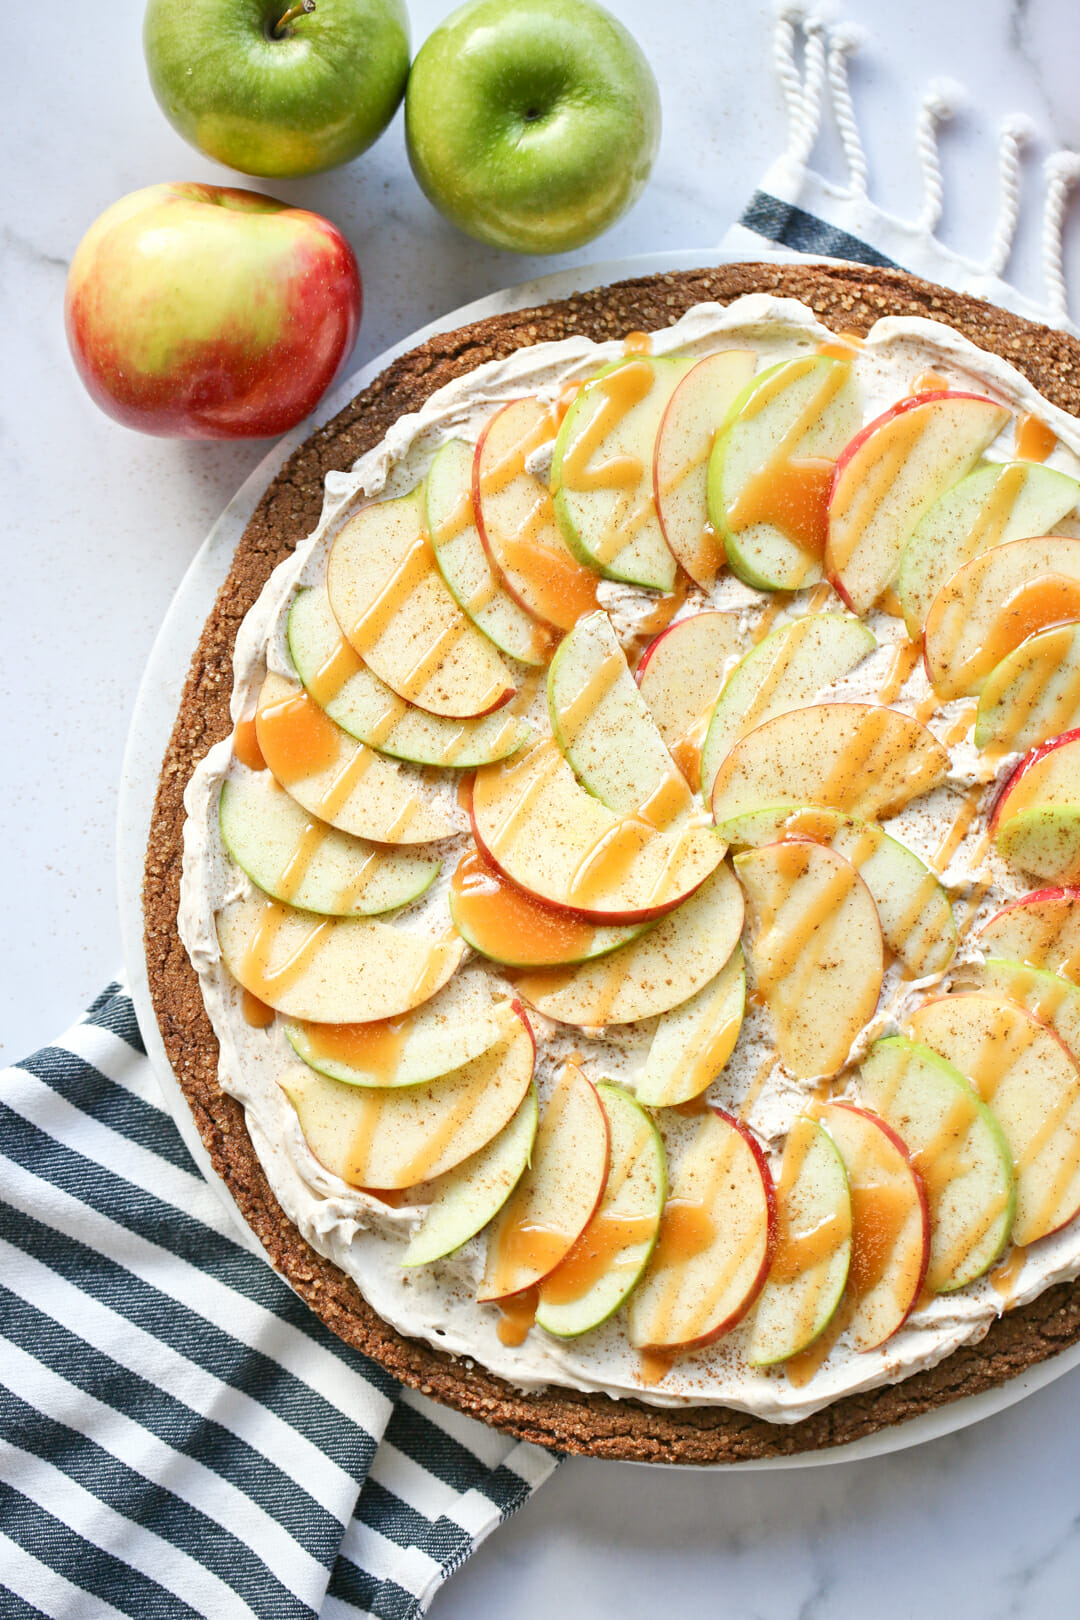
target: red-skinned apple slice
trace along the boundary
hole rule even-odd
[[[489,1233],[485,1272],[476,1297],[483,1302],[504,1299],[534,1287],[566,1257],[599,1206],[609,1172],[609,1130],[606,1115],[596,1091],[575,1063],[567,1063],[541,1117],[530,1165]]]
[[[295,1109],[304,1138],[319,1163],[353,1187],[397,1190],[439,1177],[479,1151],[505,1128],[523,1102],[532,1080],[535,1049],[530,1027],[522,1014],[513,1033],[478,1058],[428,1085],[395,1089],[343,1085],[301,1065],[289,1071],[279,1083]]]
[[[747,893],[750,928],[747,956],[751,981],[769,1009],[780,1058],[801,1079],[835,1074],[847,1060],[852,1043],[877,1007],[884,967],[881,928],[871,894],[852,864],[827,847],[808,842],[790,840],[736,856],[736,872]]]
[[[971,1082],[1000,1125],[1011,1154],[1016,1182],[1016,1212],[1011,1236],[1014,1243],[1023,1247],[1053,1232],[1073,1218],[1080,1206],[1080,1070],[1062,1042],[1050,1029],[1011,1001],[979,993],[939,997],[918,1007],[909,1019],[910,1036],[938,1053]]]
[[[1068,886],[1080,880],[1080,731],[1074,731],[1032,750],[1010,775],[994,805],[989,826],[999,852],[1011,863],[1045,880]]]
[[[1035,891],[1006,906],[984,925],[976,938],[982,949],[993,956],[1008,958],[1060,976],[1080,986],[1080,889],[1060,887]]]
[[[452,919],[459,932],[472,948],[490,959],[517,968],[551,967],[574,964],[594,959],[631,942],[651,925],[647,922],[621,927],[604,927],[582,921],[566,909],[541,903],[511,883],[475,849],[465,853],[452,875],[448,899]]]
[[[643,698],[672,757],[692,787],[699,786],[701,774],[701,751],[709,717],[723,687],[727,663],[742,651],[743,641],[736,615],[724,612],[704,612],[672,624],[649,644],[637,665],[636,677]]]
[[[852,1202],[843,1161],[828,1133],[807,1116],[797,1119],[786,1139],[776,1191],[777,1239],[766,1280],[755,1309],[748,1359],[752,1366],[769,1366],[797,1355],[822,1334],[840,1303],[848,1275],[852,1241]]]
[[[865,819],[883,819],[945,780],[949,767],[948,754],[923,724],[884,706],[850,703],[812,705],[773,717],[736,743],[719,766],[713,787],[712,808],[717,825],[754,811],[816,804]]]
[[[775,1198],[771,1174],[760,1148],[748,1128],[718,1109],[709,1109],[675,1171],[661,1223],[659,1240],[648,1269],[631,1298],[628,1321],[630,1343],[638,1349],[690,1350],[708,1345],[735,1326],[750,1308],[763,1285],[775,1239]]]
[[[425,522],[423,485],[406,497],[368,505],[348,521],[336,537],[327,563],[327,590],[331,606],[346,638],[367,665],[400,697],[422,709],[444,717],[467,718],[489,713],[508,701],[515,691],[513,679],[492,643],[459,608],[439,572]]]
[[[697,584],[707,591],[714,585],[725,560],[723,544],[708,520],[707,501],[708,462],[715,438],[733,402],[753,376],[755,360],[752,350],[725,350],[697,362],[676,387],[666,407],[656,436],[653,469],[655,506],[664,536],[677,562]]]
[[[985,963],[965,965],[957,975],[953,988],[965,991],[973,989],[1011,1001],[1051,1029],[1063,1043],[1074,1060],[1080,1063],[1080,989],[1055,973],[1032,967],[1026,963],[990,956]]]
[[[974,738],[975,746],[998,755],[1017,750],[1026,750],[1080,726],[1080,624],[1066,624],[1032,635],[991,670],[980,693]]]
[[[851,609],[861,614],[870,609],[894,579],[909,538],[934,501],[969,472],[1009,419],[1008,409],[982,396],[964,392],[944,391],[916,395],[902,401],[861,429],[838,459],[829,506],[829,531],[825,554],[825,573]]]
[[[662,1016],[652,1040],[642,1075],[634,1088],[638,1101],[650,1107],[674,1106],[698,1097],[722,1071],[737,1044],[745,1009],[745,967],[742,949],[737,944],[722,971],[693,996]]]
[[[1018,540],[994,548],[961,567],[939,590],[927,615],[924,637],[926,671],[937,695],[946,700],[966,695],[978,695],[996,665],[1034,633],[1080,617],[1080,540],[1058,536]]]

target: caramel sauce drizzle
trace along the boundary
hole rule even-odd
[[[343,1065],[377,1077],[382,1083],[389,1083],[398,1069],[405,1047],[409,1026],[404,1018],[340,1025],[307,1024],[303,1026],[312,1055],[317,1059]]]
[[[256,718],[258,744],[276,778],[285,786],[332,767],[340,753],[340,733],[334,724],[303,690],[260,708]]]
[[[604,658],[570,702],[558,709],[558,726],[566,749],[572,748],[582,728],[606,699],[626,667],[621,651],[616,651]]]
[[[987,751],[992,758],[1010,752],[1016,739],[1027,724],[1032,721],[1038,708],[1045,703],[1046,711],[1040,722],[1040,729],[1048,736],[1055,736],[1072,724],[1080,701],[1080,669],[1076,669],[1050,702],[1046,702],[1048,689],[1060,668],[1073,632],[1063,627],[1060,634],[1050,636],[1039,645],[1033,642],[1023,651],[1025,662],[1019,669],[1003,672],[996,682],[992,671],[983,692],[983,701],[989,706],[997,703],[1011,690],[1004,723],[1000,724],[994,747]]]
[[[962,705],[958,714],[950,726],[946,729],[943,739],[946,746],[952,747],[966,736],[974,723],[976,717],[978,706],[977,702],[972,701]]]
[[[807,599],[806,610],[807,615],[816,615],[826,610],[830,603],[833,593],[832,587],[828,581],[822,581],[815,586]]]
[[[912,385],[912,393],[917,394],[947,391],[949,387],[948,380],[933,370],[927,370],[916,376]]]
[[[933,857],[932,864],[939,872],[944,872],[977,816],[984,789],[977,784],[967,792],[945,836]]]
[[[1009,1309],[1015,1297],[1026,1258],[1026,1250],[1019,1246],[1014,1246],[1007,1259],[996,1267],[990,1274],[991,1285],[1003,1298],[1002,1310]]]
[[[752,641],[755,645],[759,643],[769,634],[777,617],[790,606],[792,598],[790,593],[782,592],[774,592],[769,603],[762,613],[752,633]]]
[[[240,763],[252,770],[259,771],[266,769],[267,765],[258,741],[255,716],[237,722],[234,729],[233,744],[233,753]]]
[[[636,487],[644,471],[640,458],[627,455],[615,456],[595,465],[591,465],[594,454],[604,440],[633,408],[643,401],[653,386],[656,374],[648,359],[631,360],[600,377],[591,385],[602,399],[600,407],[569,444],[562,463],[562,483],[565,488],[580,492],[602,489],[623,489]]]
[[[539,1288],[534,1286],[516,1295],[508,1297],[497,1303],[498,1315],[496,1331],[500,1343],[511,1348],[520,1346],[525,1340],[534,1323],[539,1301]]]
[[[473,848],[463,856],[450,880],[456,909],[470,937],[498,946],[518,963],[541,966],[551,963],[578,961],[588,956],[597,929],[564,910],[545,906],[509,883]]]
[[[625,1251],[634,1250],[651,1239],[656,1221],[651,1215],[625,1215],[609,1210],[601,1212],[591,1220],[564,1258],[540,1284],[540,1296],[545,1303],[557,1306],[570,1304],[584,1297],[607,1275],[637,1268],[639,1256],[632,1252],[627,1259]]]
[[[627,334],[623,341],[624,354],[628,356],[650,355],[653,346],[651,334],[638,329]]]
[[[248,990],[243,988],[241,998],[241,1012],[245,1023],[254,1028],[260,1029],[269,1027],[273,1022],[276,1015],[273,1008],[261,1001]]]
[[[245,951],[242,966],[242,978],[245,986],[261,1000],[271,1004],[290,990],[311,964],[332,933],[333,919],[314,920],[284,961],[274,968],[270,966],[276,941],[286,921],[298,914],[273,899],[266,899],[258,925]]]
[[[877,694],[878,702],[885,705],[890,704],[896,699],[919,661],[921,649],[918,643],[903,641],[896,646],[883,683]]]
[[[309,692],[319,706],[324,708],[338,696],[346,683],[364,668],[362,660],[347,640],[341,636],[332,650],[307,683]],[[404,714],[406,707],[404,700],[395,698],[395,706],[400,706],[400,712]]]
[[[937,640],[938,660],[945,668],[951,691],[959,691],[976,685],[1033,634],[1080,619],[1080,581],[1068,575],[1049,573],[1039,578],[1026,581],[1001,605],[983,641],[960,663],[955,663],[956,651],[977,603],[975,596],[982,578],[976,576],[961,582],[967,587],[962,592],[959,585],[952,591],[939,619]]]
[[[1017,418],[1015,433],[1015,454],[1018,459],[1034,462],[1045,462],[1056,447],[1058,442],[1057,436],[1049,426],[1039,418],[1030,414],[1023,414]]]
[[[928,408],[916,406],[901,413],[875,435],[877,456],[871,465],[865,465],[867,458],[862,456],[859,477],[841,475],[834,490],[831,517],[832,524],[830,537],[832,566],[836,570],[843,570],[849,562],[868,525],[933,417],[927,415]]]

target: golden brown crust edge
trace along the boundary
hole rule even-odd
[[[329,1328],[404,1383],[517,1437],[569,1452],[620,1459],[701,1464],[768,1459],[848,1443],[952,1401],[992,1388],[1080,1339],[1080,1283],[1059,1285],[995,1322],[980,1343],[960,1348],[937,1366],[891,1386],[847,1397],[795,1425],[777,1425],[730,1409],[711,1407],[668,1409],[554,1388],[527,1396],[479,1366],[401,1336],[373,1312],[349,1277],[310,1247],[280,1209],[255,1153],[240,1105],[222,1091],[217,1078],[218,1047],[176,926],[181,868],[184,788],[197,762],[230,730],[231,650],[241,622],[273,567],[313,528],[319,516],[325,473],[346,468],[382,438],[393,421],[451,379],[519,347],[579,333],[600,341],[673,323],[693,304],[760,291],[801,299],[835,330],[864,333],[884,314],[920,315],[949,323],[980,346],[1008,358],[1052,402],[1080,416],[1080,343],[979,301],[893,271],[852,266],[747,264],[641,278],[539,308],[497,316],[430,340],[393,363],[373,384],[294,452],[264,495],[242,538],[229,575],[200,637],[164,762],[153,813],[144,878],[145,946],[151,995],[166,1051],[215,1168],[276,1268]]]

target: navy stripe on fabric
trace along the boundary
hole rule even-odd
[[[392,1580],[381,1580],[343,1556],[337,1560],[328,1588],[330,1594],[375,1616],[379,1620],[413,1620],[421,1612],[419,1599]]]
[[[178,1452],[194,1459],[233,1485],[285,1528],[310,1555],[329,1568],[340,1544],[342,1524],[294,1480],[234,1433],[95,1349],[39,1309],[0,1285],[0,1334],[84,1392],[133,1420]]]
[[[205,1620],[189,1605],[145,1575],[89,1541],[13,1487],[0,1480],[0,1524],[9,1538],[72,1584],[137,1620]]]
[[[50,1620],[43,1611],[32,1605],[8,1587],[0,1583],[0,1615],[5,1620]]]
[[[365,1482],[355,1512],[355,1517],[362,1523],[402,1547],[418,1546],[441,1566],[471,1545],[471,1538],[463,1529],[445,1516],[433,1521],[402,1500],[394,1493],[369,1477]]]
[[[894,261],[860,239],[789,203],[758,190],[752,197],[738,223],[779,244],[804,253],[831,257],[883,268],[899,268]]]
[[[99,1123],[164,1159],[175,1167],[201,1180],[200,1173],[170,1117],[109,1079],[91,1064],[61,1048],[46,1047],[19,1063],[17,1068],[34,1076]]]
[[[492,1470],[474,1454],[412,1406],[404,1402],[397,1402],[384,1435],[400,1451],[444,1483],[461,1493],[474,1488],[495,1504],[504,1518],[514,1512],[530,1494],[530,1488],[520,1477],[504,1467]]]
[[[133,1002],[129,994],[120,990],[118,985],[112,984],[95,1001],[88,1010],[84,1021],[96,1027],[102,1028],[122,1039],[137,1053],[144,1055],[146,1050],[137,1021]]]

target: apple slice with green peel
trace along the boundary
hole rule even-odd
[[[649,644],[637,665],[635,677],[655,725],[679,769],[693,788],[701,781],[701,752],[708,720],[722,688],[728,661],[742,652],[743,640],[737,616],[726,612],[704,612],[675,622]]]
[[[554,642],[554,635],[506,592],[484,548],[474,517],[472,478],[474,447],[460,440],[449,440],[439,449],[431,465],[426,482],[426,521],[439,571],[459,607],[498,649],[523,663],[540,666],[548,661]]]
[[[853,670],[878,645],[872,633],[854,617],[837,614],[816,614],[794,621],[769,634],[740,661],[724,685],[711,716],[702,755],[701,780],[707,795],[722,761],[739,738],[775,716],[807,705],[824,689]]]
[[[304,1066],[296,1066],[279,1083],[297,1113],[301,1131],[314,1157],[330,1172],[354,1187],[397,1190],[437,1178],[475,1154],[501,1132],[517,1112],[531,1085],[535,1047],[528,1023],[521,1016],[514,1031],[475,1060],[427,1085],[394,1089],[353,1086],[334,1081]]]
[[[478,719],[456,720],[432,715],[405,702],[364,665],[342,635],[323,588],[310,588],[296,594],[288,619],[289,650],[300,680],[316,704],[349,735],[377,751],[412,763],[447,768],[470,768],[502,759],[517,751],[530,735],[530,727],[509,708]]]
[[[1080,889],[1046,888],[1029,894],[1005,907],[986,923],[976,937],[981,949],[997,958],[1007,958],[1060,976],[1074,984],[1080,985]]]
[[[639,1102],[650,1107],[676,1106],[700,1095],[722,1071],[737,1044],[745,1009],[745,965],[741,947],[736,945],[723,969],[694,995],[662,1016],[652,1040],[642,1074],[634,1089]]]
[[[708,1110],[675,1171],[661,1221],[659,1241],[644,1276],[630,1300],[628,1321],[629,1341],[636,1349],[689,1350],[707,1345],[735,1326],[750,1308],[764,1283],[775,1238],[775,1199],[771,1174],[762,1152],[748,1128],[718,1109]]]
[[[1080,725],[1080,625],[1067,623],[1031,636],[993,668],[981,689],[974,736],[975,747],[999,754],[1028,749]]]
[[[598,1207],[608,1178],[609,1132],[607,1116],[595,1089],[574,1062],[567,1062],[542,1114],[529,1166],[489,1233],[485,1271],[476,1297],[482,1302],[504,1299],[534,1287],[568,1255]]]
[[[707,488],[709,458],[718,433],[734,402],[752,378],[756,361],[752,350],[725,350],[698,361],[682,379],[669,399],[656,436],[653,466],[655,504],[661,527],[672,554],[694,582],[707,591],[714,585],[725,560],[723,543],[708,519]]]
[[[475,849],[466,852],[452,875],[448,899],[452,922],[471,948],[494,961],[516,968],[554,967],[592,960],[635,940],[651,925],[647,922],[621,927],[604,927],[582,921],[565,909],[540,903],[510,882]]]
[[[269,770],[232,775],[222,786],[219,809],[220,832],[229,855],[257,886],[272,897],[310,911],[339,916],[377,914],[405,905],[425,892],[439,872],[441,863],[425,858],[407,848],[386,848],[334,829],[309,815],[280,785]]]
[[[847,1281],[852,1243],[852,1202],[843,1161],[828,1133],[807,1116],[796,1119],[785,1143],[776,1195],[777,1239],[765,1283],[757,1302],[747,1356],[751,1366],[770,1366],[799,1354],[824,1331],[839,1305]]]
[[[752,984],[771,1014],[777,1048],[786,1067],[800,1079],[836,1074],[846,1061],[855,1038],[876,1010],[884,968],[881,926],[870,891],[850,862],[823,845],[793,840],[745,852],[735,858],[736,872],[747,894],[751,937],[747,954]]]
[[[1010,1151],[1016,1183],[1016,1207],[1011,1239],[1021,1247],[1036,1241],[1070,1221],[1080,1209],[1080,1071],[1059,1037],[1032,1015],[1007,999],[981,994],[963,994],[940,997],[917,1008],[908,1021],[911,1037],[939,1054],[970,1081],[999,1124]]]
[[[937,593],[927,615],[924,638],[926,671],[937,695],[946,700],[966,695],[978,695],[996,665],[1036,632],[1080,617],[1080,538],[1046,537],[1019,540],[994,548],[961,567]]]
[[[990,957],[985,963],[966,966],[960,973],[955,987],[962,990],[973,989],[1010,1000],[1054,1031],[1075,1061],[1080,1062],[1080,989],[1054,973],[1009,959]]]
[[[596,609],[597,576],[570,552],[562,535],[547,482],[527,466],[532,457],[553,449],[559,422],[558,407],[530,397],[511,402],[490,418],[477,443],[472,470],[473,501],[481,540],[509,595],[531,615],[558,630],[569,631],[581,616]]]
[[[982,464],[939,497],[914,529],[903,552],[896,587],[910,639],[920,638],[929,610],[938,591],[959,568],[993,547],[1030,536],[1048,534],[1080,501],[1080,484],[1067,475],[1034,462],[1014,461]]]
[[[673,761],[626,662],[626,658],[605,613],[595,612],[580,620],[559,646],[548,673],[548,705],[554,738],[584,788],[617,814],[635,813],[659,831],[683,823],[695,807],[693,795]]]
[[[618,817],[583,789],[553,740],[544,740],[512,763],[487,767],[477,772],[472,786],[471,811],[474,836],[481,853],[513,883],[543,903],[567,908],[586,920],[619,925],[652,920],[687,898],[721,862],[725,849],[711,826],[689,825],[661,833],[637,816]]]
[[[852,609],[861,615],[874,605],[894,579],[909,538],[935,501],[967,474],[1010,419],[1008,409],[985,397],[966,392],[942,391],[911,396],[885,412],[857,433],[838,460],[830,501],[825,564],[826,575]]]
[[[260,895],[229,901],[214,917],[223,963],[239,984],[262,1002],[289,1017],[318,1023],[349,1024],[397,1017],[432,997],[451,978],[465,953],[465,942],[457,938],[436,942],[373,918],[319,917]]]
[[[398,696],[431,713],[456,719],[480,716],[499,708],[514,695],[514,680],[493,644],[459,608],[440,574],[425,523],[424,488],[422,484],[407,497],[371,504],[352,517],[337,535],[327,562],[327,590],[332,610],[347,640],[364,661]]]
[[[934,1293],[955,1291],[981,1276],[999,1257],[1010,1237],[1016,1206],[1016,1190],[1010,1150],[995,1116],[959,1071],[928,1047],[900,1036],[877,1041],[860,1069],[859,1094],[902,1137],[926,1186],[931,1216],[931,1249],[926,1285]]]
[[[622,1306],[639,1280],[655,1247],[667,1190],[666,1158],[660,1133],[643,1109],[619,1087],[603,1081],[596,1089],[608,1121],[610,1145],[610,1165],[601,1204],[565,1258],[541,1281],[535,1322],[547,1332],[559,1337],[576,1337],[602,1324]]]
[[[890,1338],[903,1324],[919,1299],[931,1253],[931,1222],[926,1190],[903,1141],[883,1119],[849,1104],[815,1104],[813,1114],[835,1143],[845,1167],[851,1197],[852,1241],[846,1298],[836,1321],[842,1320],[853,1350],[871,1351]]]
[[[1008,862],[1049,881],[1069,885],[1080,879],[1080,732],[1074,731],[1032,750],[1010,775],[994,805],[989,826],[999,852]]]
[[[336,725],[301,687],[272,672],[266,676],[257,699],[256,734],[260,750],[270,772],[304,810],[342,832],[389,844],[416,844],[443,838],[458,830],[448,802],[435,793],[414,768],[391,760],[358,742]]]
[[[653,487],[653,461],[656,436],[668,401],[695,361],[681,358],[656,358],[645,355],[629,358],[605,370],[576,395],[556,438],[551,474],[555,513],[566,543],[581,562],[607,577],[663,591],[671,591],[676,575],[676,561],[666,542],[656,509]]]
[[[717,826],[757,810],[820,805],[865,819],[883,819],[946,780],[949,768],[948,754],[923,724],[889,707],[854,703],[830,703],[804,707],[774,717],[740,739],[721,762],[713,784],[712,807]]]
[[[836,460],[862,421],[859,383],[851,363],[820,355],[803,355],[786,362],[753,380],[732,408],[731,419],[716,439],[708,469],[708,510],[711,523],[723,541],[729,565],[744,582],[758,589],[794,590],[821,580],[829,495]]]
[[[411,1238],[400,1263],[405,1267],[429,1264],[457,1250],[492,1220],[498,1213],[527,1169],[537,1130],[539,1107],[535,1084],[531,1085],[510,1122],[485,1146],[439,1179],[423,1220]]]
[[[720,865],[690,898],[665,916],[637,940],[597,960],[580,965],[518,975],[516,987],[525,1000],[545,1016],[564,1023],[589,1028],[634,1021],[664,1013],[688,1000],[720,972],[738,943],[744,915],[742,893],[728,866]]]

